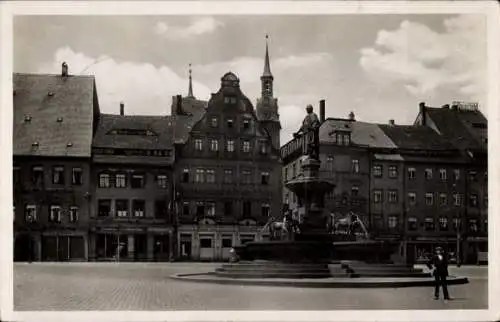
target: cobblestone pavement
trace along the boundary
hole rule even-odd
[[[224,285],[194,283],[172,280],[167,276],[177,273],[190,273],[211,271],[220,264],[184,263],[24,263],[15,263],[14,268],[14,306],[16,311],[37,310],[53,310],[57,311],[72,310],[256,310],[298,310],[421,309],[487,309],[487,267],[470,267],[453,268],[451,273],[469,277],[470,284],[451,286],[450,292],[454,300],[449,302],[432,300],[433,289],[428,287],[389,289],[316,289],[281,287]]]

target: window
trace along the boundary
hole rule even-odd
[[[43,167],[39,166],[35,166],[33,167],[32,168],[32,172],[31,176],[33,184],[34,184],[37,186],[43,185],[44,183],[43,176],[44,178]]]
[[[218,151],[218,140],[216,139],[211,139],[210,144],[210,150],[214,152]]]
[[[447,231],[448,229],[448,218],[444,217],[440,217],[439,220],[439,230],[442,231]]]
[[[356,174],[359,173],[360,170],[359,165],[359,160],[353,159],[355,160],[351,160],[351,164],[352,172]]]
[[[441,169],[439,170],[440,176],[440,180],[442,181],[446,181],[447,179],[447,170],[445,169]]]
[[[199,169],[196,169],[195,180],[196,183],[203,183],[204,181],[205,174],[205,170],[201,168],[197,168]]]
[[[224,215],[232,215],[232,211],[233,207],[232,202],[228,201],[224,203]]]
[[[143,188],[144,186],[144,175],[140,174],[133,174],[132,176],[131,183],[131,187],[134,188]]]
[[[296,172],[296,163],[292,163],[292,178],[295,178],[296,174],[297,170]]]
[[[218,119],[216,117],[212,117],[211,120],[211,127],[215,128],[218,127]]]
[[[224,172],[224,179],[223,177],[224,183],[233,183],[233,170],[231,169],[225,169]]]
[[[357,197],[359,194],[359,187],[357,186],[352,186],[351,189],[351,196],[353,197]]]
[[[189,169],[185,169],[187,168],[183,169],[182,180],[182,182],[186,183],[189,182]]]
[[[231,119],[227,119],[227,127],[229,128],[233,128],[233,120]]]
[[[206,182],[209,183],[215,183],[215,170],[211,169],[207,169],[206,172]]]
[[[380,190],[375,190],[373,191],[374,201],[376,203],[381,203],[382,201],[382,191]]]
[[[99,176],[99,187],[102,188],[109,188],[110,186],[110,174],[106,173],[101,173]]]
[[[116,216],[121,217],[127,217],[129,214],[129,201],[127,200],[119,199],[115,201],[116,212]]]
[[[426,205],[428,206],[432,206],[434,202],[433,197],[434,197],[433,193],[426,193],[425,195]]]
[[[203,147],[202,140],[200,139],[196,139],[194,140],[195,144],[195,150],[200,151],[202,151]]]
[[[457,218],[453,218],[453,227],[455,231],[456,229],[457,231],[458,227],[460,227],[460,220]]]
[[[232,248],[232,238],[228,237],[224,237],[222,240],[222,247],[225,248]]]
[[[269,173],[267,172],[262,172],[261,175],[261,184],[266,185],[270,184],[269,183]]]
[[[285,167],[284,170],[284,180],[287,181],[288,179],[288,167]]]
[[[118,188],[125,188],[126,186],[126,174],[122,173],[118,173],[117,175],[116,173],[115,183],[115,187]]]
[[[72,169],[72,184],[75,185],[82,185],[83,180],[82,169],[83,168],[76,167]]]
[[[425,179],[427,180],[431,180],[433,176],[433,172],[432,169],[428,168],[426,168],[425,171]]]
[[[410,180],[414,180],[416,177],[416,169],[414,168],[408,168],[408,179]]]
[[[440,205],[442,206],[446,206],[447,204],[447,194],[445,193],[440,193],[439,197],[440,201]]]
[[[168,212],[167,205],[167,201],[165,200],[155,200],[155,218],[167,218]]]
[[[167,177],[167,175],[157,175],[157,180],[156,180],[159,187],[163,189],[167,188],[168,184]]]
[[[250,120],[246,119],[244,119],[243,122],[243,129],[246,130],[250,128]]]
[[[212,248],[212,238],[200,238],[200,248]]]
[[[268,153],[268,146],[266,141],[259,141],[259,148],[260,154],[265,155]]]
[[[214,202],[211,201],[206,203],[207,209],[207,216],[211,216],[211,217],[215,216],[215,202]]]
[[[250,152],[250,142],[246,140],[245,140],[241,143],[243,144],[242,147],[244,153],[246,153]]]
[[[373,173],[374,177],[382,177],[382,166],[380,165],[374,165],[373,168]]]
[[[289,203],[289,193],[287,192],[286,191],[284,199],[284,203],[288,205]]]
[[[344,143],[343,141],[344,145],[350,145],[350,135],[348,134],[344,134],[343,137]]]
[[[61,207],[57,205],[51,205],[50,208],[49,218],[49,222],[61,223]]]
[[[389,171],[389,178],[397,178],[398,174],[398,170],[397,166],[391,165],[393,166],[389,166],[388,173]]]
[[[252,172],[249,170],[244,170],[242,171],[243,177],[243,183],[246,184],[251,184],[252,182]]]
[[[199,216],[203,216],[205,213],[205,207],[203,202],[197,202],[196,206],[197,206],[196,210],[196,214]]]
[[[228,152],[234,152],[235,147],[234,140],[230,139],[228,141],[227,139],[227,144],[226,148]]]
[[[111,200],[105,199],[107,200],[98,200],[98,216],[101,217],[106,217],[111,215]]]
[[[397,228],[398,224],[398,217],[393,215],[388,217],[388,227],[391,229]]]
[[[433,231],[435,227],[434,224],[434,219],[431,217],[426,217],[424,223],[424,227],[426,231]]]
[[[460,170],[458,169],[454,169],[453,172],[453,176],[455,181],[459,181],[460,179]]]
[[[463,197],[462,195],[458,193],[454,193],[453,195],[454,201],[454,205],[457,206],[462,206],[463,202]]]
[[[261,216],[265,217],[269,217],[270,213],[270,204],[266,203],[263,203],[261,206]]]
[[[478,228],[477,224],[477,220],[475,219],[469,219],[468,222],[469,231],[473,232],[477,232]]]
[[[189,202],[183,202],[183,212],[182,210],[183,215],[189,215],[190,213],[190,211]]]
[[[476,181],[477,173],[476,171],[469,171],[469,180],[472,181]]]
[[[415,205],[416,203],[416,193],[414,192],[409,192],[408,195],[408,201],[409,205]]]
[[[244,201],[243,204],[243,217],[250,217],[251,215],[251,202],[247,201]]]
[[[64,167],[62,166],[55,166],[57,167],[53,167],[53,173],[52,180],[53,184],[63,185],[65,181],[64,178]]]
[[[398,199],[398,194],[396,190],[390,190],[388,193],[388,197],[389,203],[397,203]]]
[[[145,201],[143,200],[133,200],[132,204],[132,208],[133,216],[136,217],[144,217],[145,215]]]
[[[36,207],[35,205],[26,205],[25,210],[25,221],[29,223],[34,222],[37,220],[37,216]]]
[[[409,217],[408,220],[408,230],[413,231],[417,230],[418,227],[417,222],[417,218],[413,217]]]
[[[476,207],[474,208],[478,207],[478,195],[476,194],[470,194],[469,199],[469,203],[470,207]]]

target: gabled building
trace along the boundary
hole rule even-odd
[[[13,139],[14,215],[14,260],[48,260],[52,261],[88,259],[88,230],[91,208],[90,200],[91,190],[90,174],[92,137],[97,127],[99,107],[94,77],[70,75],[67,64],[63,63],[60,75],[13,74],[14,127]]]
[[[213,94],[208,102],[197,101],[191,93],[186,97],[175,97],[172,109],[175,113],[176,125],[175,130],[176,146],[175,185],[177,200],[177,211],[179,254],[181,259],[202,260],[220,260],[228,258],[230,247],[249,241],[262,239],[262,226],[268,221],[270,215],[281,213],[281,165],[278,152],[273,145],[271,136],[257,116],[253,105],[240,89],[239,80],[235,74],[228,72],[221,79],[221,87],[218,92]]]
[[[125,107],[123,102],[120,107],[120,114],[101,114],[92,146],[92,164],[91,181],[94,191],[91,197],[92,212],[90,226],[90,258],[98,260],[147,261],[162,261],[174,259],[175,254],[175,236],[172,225],[173,221],[171,207],[173,188],[174,141],[172,116],[153,116],[125,115]]]

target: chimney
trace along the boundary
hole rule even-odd
[[[325,101],[323,98],[322,101],[321,99],[319,103],[320,105],[320,123],[323,123],[325,120]]]
[[[176,95],[176,114],[179,115],[183,115],[182,102],[182,95]]]
[[[450,109],[450,105],[448,104],[446,104],[441,107],[445,109]]]
[[[120,102],[120,115],[123,116],[124,114],[124,102]]]
[[[351,121],[355,121],[355,115],[353,111],[351,111],[348,115],[349,120]]]
[[[68,66],[66,62],[63,62],[62,65],[62,76],[64,77],[68,76]]]
[[[394,119],[390,119],[389,121],[389,125],[395,125],[395,120]]]
[[[421,125],[425,126],[427,125],[426,114],[426,109],[425,102],[421,102],[419,105],[419,108],[421,116]]]

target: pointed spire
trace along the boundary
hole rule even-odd
[[[268,41],[269,37],[267,33],[266,35],[266,49],[265,58],[264,71],[262,76],[265,77],[272,77],[272,74],[270,68],[269,56],[268,45]]]
[[[195,98],[193,94],[192,79],[192,75],[191,62],[189,65],[189,83],[188,96],[186,97],[191,98]]]

